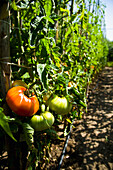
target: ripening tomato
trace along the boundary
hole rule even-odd
[[[68,87],[73,87],[77,88],[77,85],[73,82],[69,82],[68,85]]]
[[[72,107],[72,104],[68,101],[66,97],[60,97],[56,95],[54,97],[50,97],[50,99],[48,101],[48,105],[50,109],[54,111],[58,114],[63,115],[67,114],[71,111]]]
[[[92,66],[89,68],[94,69],[94,65],[90,65]]]
[[[47,93],[43,95],[43,101],[44,103],[50,98],[51,94],[49,93]]]
[[[26,92],[27,89],[25,87],[21,86],[16,86],[18,87],[13,87],[10,89],[9,90],[7,93],[6,97],[6,101],[9,107],[10,107],[12,111],[21,116],[31,116],[33,115],[38,111],[39,107],[39,102],[36,96],[34,94],[32,97],[28,97],[23,93]]]
[[[68,87],[72,87],[73,86],[72,82],[69,82],[68,85]]]
[[[16,80],[12,83],[12,87],[21,86],[26,87],[27,89],[27,84],[24,82],[20,80]]]
[[[31,119],[31,123],[30,123],[32,127],[33,127],[35,131],[40,131],[45,130],[49,128],[53,125],[54,121],[54,117],[53,114],[47,111],[43,112],[45,113],[41,113],[41,115],[34,115]]]

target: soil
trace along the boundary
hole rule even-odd
[[[101,73],[98,78],[91,86],[89,90],[88,105],[88,109],[87,113],[84,114],[84,118],[80,120],[75,120],[74,123],[75,128],[72,130],[68,143],[64,157],[59,167],[60,162],[63,149],[66,139],[67,138],[62,138],[62,139],[59,143],[53,144],[51,149],[50,156],[50,161],[48,165],[45,169],[50,170],[113,170],[113,103],[113,68],[111,67],[105,67]]]

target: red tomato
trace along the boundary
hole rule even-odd
[[[7,93],[6,97],[6,101],[8,105],[11,109],[12,111],[21,116],[31,116],[33,115],[38,111],[39,107],[39,102],[36,96],[34,95],[31,97],[27,97],[24,93],[27,89],[25,87],[21,86],[16,86],[18,87],[13,87],[10,89],[9,90]]]

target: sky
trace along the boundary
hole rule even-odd
[[[113,41],[113,0],[101,0],[102,3],[106,5],[105,12],[105,17],[106,31],[106,38],[111,41]]]

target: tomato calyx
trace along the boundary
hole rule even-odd
[[[33,96],[35,96],[33,89],[32,90],[27,88],[25,89],[27,90],[23,90],[24,95],[25,95],[29,98]]]
[[[23,90],[23,93],[28,97],[34,96],[34,91],[32,87],[33,86],[28,86],[24,81],[20,80],[16,80],[12,83],[12,87],[14,87],[21,86],[26,88],[26,90]]]
[[[25,96],[30,97],[29,90],[27,88],[24,92],[23,90],[24,95],[27,95]]]

